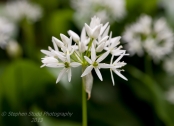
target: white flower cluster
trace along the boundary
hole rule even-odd
[[[110,29],[109,22],[104,25],[100,23],[100,19],[95,16],[91,19],[90,25],[89,25],[85,23],[85,27],[83,29],[80,37],[74,32],[70,30],[68,32],[70,38],[62,34],[60,34],[61,40],[58,39],[54,37],[52,37],[52,41],[54,46],[54,50],[50,47],[48,47],[48,50],[42,50],[40,51],[46,55],[42,60],[42,64],[43,63],[42,67],[44,66],[56,68],[62,68],[61,72],[60,72],[56,82],[57,84],[63,76],[67,73],[68,75],[68,80],[71,81],[71,67],[75,67],[82,66],[83,72],[81,76],[82,77],[84,77],[86,89],[86,93],[87,92],[90,98],[90,94],[93,82],[92,83],[93,78],[91,72],[94,69],[97,75],[102,82],[103,79],[100,70],[102,68],[109,68],[111,72],[111,76],[114,85],[114,80],[112,72],[116,73],[117,75],[126,80],[128,80],[119,72],[121,72],[120,68],[126,65],[126,63],[120,61],[123,56],[126,55],[126,50],[121,50],[122,46],[119,46],[121,37],[116,37],[112,38],[112,31],[108,37],[109,27]],[[102,62],[110,53],[112,56],[110,64],[109,64]],[[113,62],[114,57],[118,58]],[[72,39],[76,43],[74,44],[72,43]]]
[[[42,11],[41,7],[37,5],[27,1],[21,0],[23,1],[19,0],[18,1],[14,1],[8,2],[5,8],[5,12],[8,17],[15,21],[19,21],[24,18],[26,18],[28,21],[35,22],[40,19],[42,15]]]
[[[172,52],[174,44],[174,38],[172,30],[168,27],[166,20],[163,18],[153,21],[151,17],[147,15],[142,15],[138,20],[137,22],[127,27],[124,33],[123,38],[127,43],[127,48],[131,55],[132,53],[132,55],[136,54],[140,56],[144,55],[145,52],[152,57],[152,59],[156,62],[157,62],[162,59],[168,54]]]
[[[123,18],[126,14],[125,4],[125,0],[71,0],[72,6],[75,10],[75,19],[79,22],[81,22],[81,26],[83,26],[84,22],[90,20],[91,17],[95,15],[101,19],[105,22],[109,20],[110,22],[117,21],[118,21]]]
[[[3,17],[0,17],[0,47],[3,48],[5,47],[7,43],[11,38],[13,35],[15,31],[15,25],[12,23],[7,19]]]

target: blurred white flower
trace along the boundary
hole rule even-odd
[[[136,22],[126,28],[125,32],[123,34],[123,38],[127,43],[126,48],[127,46],[128,51],[133,55],[136,54],[140,56],[144,55],[145,52],[152,57],[152,59],[156,62],[160,61],[162,59],[168,54],[172,52],[174,44],[174,38],[172,30],[171,30],[167,24],[166,20],[164,18],[160,18],[154,21],[151,20],[153,19],[149,16],[147,15],[142,15]]]
[[[77,67],[81,65],[83,69],[83,72],[81,76],[83,79],[85,83],[84,84],[85,89],[88,94],[88,98],[90,98],[92,86],[93,84],[93,77],[91,73],[92,70],[94,69],[97,75],[102,82],[103,80],[100,70],[102,68],[106,68],[110,69],[116,73],[119,76],[126,80],[127,80],[120,72],[119,68],[124,67],[125,63],[118,61],[125,55],[127,55],[125,50],[121,50],[120,41],[119,41],[121,37],[117,37],[111,38],[112,37],[112,33],[108,37],[109,27],[110,29],[109,23],[104,24],[106,25],[101,24],[100,20],[98,17],[94,16],[91,20],[90,25],[89,25],[85,23],[85,25],[82,30],[81,36],[77,35],[76,33],[71,30],[68,31],[70,38],[62,34],[60,34],[61,40],[58,39],[52,36],[52,40],[54,48],[49,47],[49,50],[42,50],[40,51],[46,55],[42,60],[43,66],[55,68],[63,68],[61,72],[59,74],[58,78],[56,82],[59,82],[62,76],[67,72],[68,74],[68,79],[70,82],[71,78],[71,67]],[[109,56],[109,54],[110,54],[112,58],[117,57],[119,58],[113,63],[108,64],[110,63],[103,62],[105,58]],[[115,80],[111,72],[112,80],[112,81]],[[72,41],[72,39],[75,43],[73,46]]]
[[[163,66],[164,70],[171,75],[174,75],[174,54],[172,55],[168,56],[170,57],[165,58]]]
[[[16,29],[14,24],[7,19],[3,17],[0,17],[0,46],[1,48],[5,48],[5,47],[9,41],[14,35]]]
[[[166,93],[166,98],[170,103],[174,104],[174,86],[173,87],[172,85]]]
[[[40,6],[29,2],[29,1],[22,0],[22,1],[20,0],[18,1],[13,1],[7,2],[5,9],[5,12],[8,17],[14,21],[19,21],[24,18],[25,18],[29,21],[34,22],[38,21],[42,16],[42,10]]]
[[[16,58],[22,55],[22,49],[18,42],[14,40],[11,40],[7,43],[6,48],[7,54],[12,58]]]
[[[126,13],[125,2],[125,0],[71,0],[72,6],[75,10],[75,16],[74,16],[76,21],[78,21],[78,23],[77,25],[83,26],[83,25],[85,21],[89,21],[91,17],[95,15],[101,19],[105,22],[109,20],[111,22],[118,21],[124,17]]]

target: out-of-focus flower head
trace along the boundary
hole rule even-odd
[[[29,21],[31,22],[35,22],[39,20],[42,16],[42,10],[40,6],[38,5],[25,0],[16,0],[18,1],[13,1],[7,2],[5,9],[5,11],[4,11],[7,16],[11,19],[17,22],[24,18],[25,18]]]
[[[18,42],[14,40],[10,40],[7,44],[6,48],[7,54],[10,56],[8,57],[15,58],[20,57],[22,54],[22,49]]]
[[[78,23],[78,25],[83,26],[83,25],[85,21],[89,21],[91,17],[95,15],[99,17],[101,20],[105,22],[109,20],[110,22],[117,21],[118,21],[124,17],[126,13],[125,4],[125,0],[71,0],[72,6],[75,10],[75,19]],[[79,23],[80,21],[80,25]]]
[[[3,17],[0,17],[0,47],[3,48],[7,45],[7,43],[14,35],[16,29],[14,24],[7,19]]]
[[[174,44],[174,38],[172,30],[168,26],[166,21],[165,18],[160,18],[156,20],[153,21],[151,17],[147,15],[142,15],[136,22],[126,28],[125,32],[123,34],[123,40],[127,42],[127,46],[126,46],[128,50],[132,55],[136,54],[140,56],[144,55],[146,53],[151,56],[154,61],[157,62],[161,60],[168,54],[172,52]]]

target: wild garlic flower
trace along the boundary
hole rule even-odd
[[[172,55],[168,56],[170,57],[165,58],[164,62],[163,67],[166,72],[171,75],[174,75],[174,55],[172,52]]]
[[[102,82],[103,80],[102,75],[100,71],[100,69],[104,69],[108,68],[122,78],[126,80],[128,80],[119,72],[121,72],[120,68],[127,64],[125,63],[120,61],[123,56],[126,55],[126,51],[121,49],[121,46],[119,46],[120,42],[119,41],[121,37],[110,38],[112,34],[111,33],[109,37],[108,35],[109,29],[109,22],[104,25],[100,23],[100,19],[95,16],[91,19],[90,25],[89,25],[85,23],[85,25],[81,33],[81,36],[77,35],[76,33],[71,30],[68,31],[70,38],[62,34],[60,34],[61,40],[58,39],[52,36],[52,40],[54,48],[49,47],[48,50],[42,50],[40,51],[46,55],[42,60],[42,64],[43,63],[42,67],[62,68],[61,72],[60,72],[58,77],[56,83],[58,83],[63,75],[67,73],[68,75],[68,80],[71,81],[71,67],[75,67],[82,66],[82,72],[83,70],[81,77],[83,77],[85,89],[88,94],[88,98],[90,98],[91,91],[93,83],[92,69],[93,70],[94,69],[97,75]],[[105,58],[109,56],[110,54],[112,57],[111,63],[106,63],[104,62]],[[112,63],[112,61],[114,57],[118,57],[114,63]],[[112,72],[111,73],[113,83],[114,85],[114,78]],[[74,43],[71,43],[73,39]]]
[[[107,21],[109,20],[111,22],[118,21],[122,19],[126,14],[125,4],[125,0],[92,0],[71,0],[72,6],[75,10],[76,11],[74,16],[76,21],[78,22],[78,25],[83,26],[83,24],[85,21],[89,21],[91,17],[95,15],[102,19],[102,21],[106,22]],[[80,21],[80,25],[79,23]]]
[[[42,16],[42,11],[41,7],[35,4],[22,0],[24,1],[18,0],[20,1],[12,1],[8,2],[5,8],[5,14],[11,19],[16,22],[21,21],[21,19],[25,18],[29,21],[31,22],[35,22],[39,20]]]
[[[136,22],[131,25],[127,27],[124,33],[123,38],[127,43],[127,48],[131,55],[132,53],[132,55],[136,54],[140,56],[144,55],[146,51],[146,53],[151,56],[154,61],[157,62],[164,58],[166,55],[172,52],[174,44],[174,38],[172,30],[171,30],[167,24],[166,20],[164,18],[160,18],[154,21],[153,21],[151,17],[147,15],[142,15]]]
[[[5,47],[10,40],[13,36],[15,32],[15,28],[16,29],[14,24],[7,19],[3,17],[0,17],[0,46],[1,48],[5,48]]]

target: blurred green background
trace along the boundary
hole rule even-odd
[[[20,46],[20,52],[12,56],[9,55],[7,50],[0,48],[0,126],[10,126],[14,125],[19,126],[81,126],[82,119],[81,92],[81,68],[74,69],[73,72],[72,80],[69,84],[66,77],[62,79],[63,80],[56,85],[56,79],[60,69],[40,68],[41,64],[41,58],[45,56],[39,51],[42,49],[47,49],[49,45],[52,47],[51,37],[54,36],[60,38],[60,33],[67,35],[67,31],[71,29],[77,33],[80,34],[82,28],[77,27],[78,22],[74,20],[74,15],[75,11],[71,6],[71,1],[67,0],[34,0],[29,2],[39,5],[42,9],[42,17],[37,21],[33,23],[30,22],[24,18],[16,24],[17,28],[15,39]],[[87,101],[88,111],[88,125],[91,126],[174,126],[174,105],[166,99],[166,92],[174,83],[174,76],[166,73],[162,67],[162,63],[156,64],[152,62],[153,77],[146,73],[145,68],[144,57],[139,57],[135,55],[134,57],[127,56],[122,59],[128,64],[124,68],[125,72],[123,73],[129,80],[125,81],[115,75],[115,87],[112,83],[109,70],[101,70],[104,81],[101,82],[93,71],[94,80],[91,99]],[[174,0],[166,0],[164,5],[162,1],[154,0],[146,0],[142,1],[138,0],[125,0],[127,13],[125,17],[118,22],[114,20],[111,25],[111,31],[113,31],[113,36],[121,36],[127,25],[133,22],[142,14],[147,14],[153,17],[157,17],[162,16],[166,18],[170,26],[174,31],[174,18],[172,9],[168,6]],[[9,112],[19,113],[20,112],[27,113],[31,112],[35,113],[40,112],[49,112],[64,113],[68,112],[73,113],[72,116],[61,116],[57,117],[53,116],[39,116],[35,115],[31,116],[8,116]],[[0,0],[1,4],[0,8],[2,9],[8,1],[6,0]],[[39,122],[31,122],[35,118],[43,118],[43,121]],[[85,23],[89,24],[89,20]],[[7,114],[4,116],[4,111]]]

